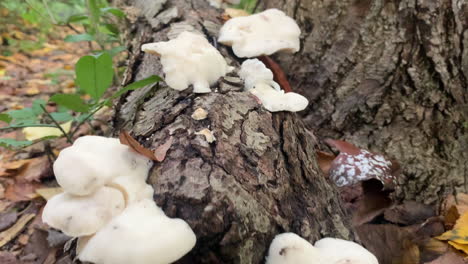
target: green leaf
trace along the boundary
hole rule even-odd
[[[23,108],[25,109],[17,110],[13,110],[6,113],[13,119],[15,125],[16,124],[32,124],[36,123],[37,117],[35,113],[32,108]]]
[[[33,141],[18,141],[13,139],[5,138],[0,138],[0,147],[11,148],[22,148],[33,144]]]
[[[52,112],[50,114],[54,120],[55,120],[60,123],[69,121],[73,119],[73,117],[70,113],[66,112]]]
[[[88,112],[89,110],[89,106],[83,101],[79,95],[75,94],[54,94],[50,99],[50,101],[54,102],[76,112]]]
[[[89,41],[93,41],[94,39],[95,38],[91,35],[86,33],[83,34],[71,35],[66,36],[64,40],[66,42],[74,42]]]
[[[32,109],[36,116],[40,115],[40,114],[44,113],[43,108],[42,110],[41,105],[45,107],[47,103],[45,100],[41,99],[36,99],[38,100],[34,100],[32,104]]]
[[[107,23],[103,25],[104,31],[103,29],[104,33],[111,35],[118,35],[119,33],[119,31],[116,25]]]
[[[67,18],[65,23],[74,23],[82,21],[88,19],[88,16],[83,14],[74,14],[76,15],[72,15]]]
[[[126,48],[125,46],[118,46],[116,47],[115,47],[107,51],[112,57],[113,57],[119,53],[127,49]]]
[[[0,121],[1,121],[5,122],[9,124],[12,120],[12,117],[7,113],[0,113]]]
[[[152,75],[152,76],[146,78],[139,81],[134,82],[124,87],[111,96],[111,99],[114,99],[131,90],[135,90],[154,83],[158,82],[162,80],[162,78],[156,75]]]
[[[117,8],[111,7],[107,7],[105,8],[101,8],[101,12],[104,13],[110,13],[115,16],[120,18],[124,18],[126,16],[124,12],[121,10]]]
[[[111,56],[107,53],[101,53],[100,55],[94,56],[84,56],[79,59],[75,66],[76,79],[77,83],[83,91],[89,94],[95,101],[99,100],[112,83],[113,74],[112,61]]]

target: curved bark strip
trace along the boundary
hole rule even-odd
[[[251,94],[243,91],[243,83],[234,73],[219,82],[210,94],[192,94],[190,89],[180,92],[168,88],[163,84],[142,88],[124,97],[116,108],[115,121],[116,133],[120,129],[126,129],[146,147],[153,150],[169,141],[170,146],[163,162],[156,164],[149,179],[155,190],[155,200],[170,217],[180,217],[189,223],[197,235],[197,246],[178,263],[263,263],[269,244],[276,234],[286,231],[295,232],[312,241],[324,236],[331,236],[351,239],[355,237],[339,201],[337,191],[321,175],[315,160],[316,140],[297,115],[289,113],[270,113],[263,109]],[[196,30],[205,34],[209,40],[215,40],[221,23],[219,16],[221,11],[212,8],[203,0],[187,0],[164,1],[136,0],[129,4],[144,10],[144,18],[134,27],[133,53],[127,73],[127,80],[137,80],[153,74],[162,74],[159,59],[153,55],[141,54],[139,50],[142,43],[165,40],[183,30]],[[220,46],[220,50],[232,66],[239,66],[239,62],[230,54],[230,50]],[[208,112],[207,118],[197,121],[190,116],[200,107]],[[209,144],[205,136],[196,133],[207,128],[217,140]]]
[[[432,203],[457,189],[466,192],[468,173],[468,135],[467,131],[468,111],[468,2],[461,0],[407,0],[395,1],[373,0],[347,0],[339,1],[325,0],[271,0],[262,2],[264,7],[284,7],[285,11],[299,22],[303,32],[302,50],[293,57],[281,57],[275,58],[288,72],[292,89],[305,95],[311,102],[308,111],[304,112],[304,120],[309,127],[313,128],[317,136],[340,138],[377,152],[384,152],[400,161],[403,167],[400,198],[415,200]]]

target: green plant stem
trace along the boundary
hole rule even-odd
[[[47,3],[47,0],[42,0],[42,2],[45,8],[48,13],[48,14],[54,25],[57,25],[58,24],[57,21],[54,16],[49,7]]]
[[[12,125],[5,127],[0,128],[0,131],[4,130],[13,129],[21,128],[32,127],[56,127],[55,125],[45,124],[27,124],[23,125]]]
[[[46,115],[50,118],[55,125],[62,133],[67,139],[67,143],[68,142],[72,144],[73,144],[73,140],[72,138],[61,126],[50,114],[42,104],[40,104],[41,109],[43,110]]]

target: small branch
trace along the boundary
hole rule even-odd
[[[50,18],[54,25],[57,25],[58,24],[57,21],[54,16],[49,7],[47,3],[47,0],[42,0],[42,2],[44,6],[47,11]]]
[[[72,138],[61,126],[50,114],[45,108],[44,105],[40,104],[40,106],[43,111],[52,121],[55,125],[62,133],[67,139],[67,143],[68,142],[72,144],[73,142]]]

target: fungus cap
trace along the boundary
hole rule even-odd
[[[269,248],[266,264],[307,264],[318,263],[323,264],[320,261],[321,257],[319,251],[311,245],[308,241],[293,233],[283,233],[283,234],[276,235]]]
[[[262,62],[257,59],[250,59],[243,62],[241,66],[241,70],[239,72],[239,76],[245,81],[245,88],[259,99],[264,107],[270,112],[285,111],[295,112],[303,110],[308,106],[308,100],[303,96],[293,92],[285,93],[273,79],[273,74]]]
[[[67,192],[76,195],[88,195],[94,192],[101,187],[114,178],[125,175],[131,175],[145,181],[152,163],[145,157],[134,152],[127,146],[120,143],[118,139],[95,136],[85,136],[77,139],[73,145],[61,151],[53,166],[55,176],[59,184]]]
[[[301,32],[299,27],[295,21],[283,12],[277,9],[269,9],[259,13],[248,16],[232,18],[225,23],[220,30],[218,41],[223,44],[231,46],[236,56],[249,58],[256,57],[263,55],[270,55],[277,52],[281,52],[294,53],[298,51],[300,47],[300,42],[299,37]]]
[[[354,242],[341,239],[333,238],[324,238],[317,241],[313,246],[320,251],[322,255],[327,256],[327,263],[334,264],[342,263],[357,264],[378,264],[377,258],[370,252],[366,249],[360,245]]]
[[[115,189],[107,187],[102,187],[93,194],[86,196],[77,196],[67,193],[63,193],[53,196],[47,203],[44,209],[42,216],[43,221],[52,227],[60,230],[68,236],[84,236],[93,234],[99,230],[113,218],[124,210],[125,204],[124,198],[121,192]]]
[[[168,264],[173,262],[180,258],[194,247],[196,240],[195,235],[187,223],[180,219],[174,219],[168,218],[160,208],[156,206],[153,200],[146,199],[139,202],[131,204],[118,216],[86,242],[78,256],[81,261],[85,261],[92,262],[96,264],[126,264],[130,263],[147,264]],[[110,240],[113,245],[108,245]]]
[[[207,93],[211,92],[210,85],[213,85],[220,77],[224,76],[229,72],[233,70],[227,63],[219,51],[210,44],[205,37],[195,33],[185,31],[179,34],[177,38],[164,42],[150,43],[142,45],[142,50],[145,52],[160,55],[166,82],[168,86],[176,90],[183,90],[189,87],[189,85],[193,85],[195,93]]]

